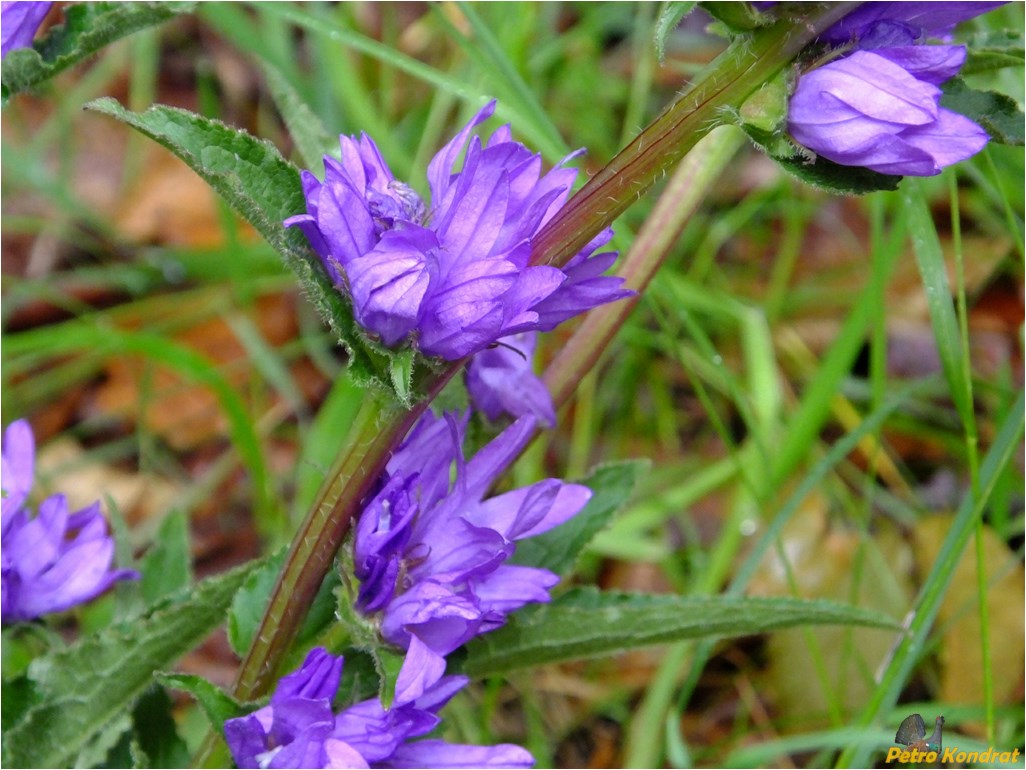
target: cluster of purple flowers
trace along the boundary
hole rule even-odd
[[[50,10],[52,2],[36,2],[29,0],[12,1],[6,0],[0,4],[0,37],[2,37],[2,49],[0,49],[0,58],[5,58],[10,51],[31,46],[36,32]]]
[[[490,102],[431,161],[428,171],[431,206],[393,176],[370,137],[341,137],[342,161],[326,157],[324,182],[304,171],[307,212],[284,222],[303,231],[339,289],[349,294],[358,323],[390,347],[410,340],[424,354],[455,361],[471,355],[466,384],[473,403],[490,420],[507,413],[518,418],[468,461],[462,448],[470,413],[425,414],[394,452],[358,520],[353,543],[354,573],[360,582],[355,608],[374,623],[385,641],[406,652],[393,705],[386,710],[376,698],[335,712],[332,703],[343,661],[315,649],[300,670],[282,680],[268,707],[225,724],[226,738],[239,767],[528,767],[534,763],[529,753],[517,746],[461,746],[421,737],[438,725],[437,711],[467,682],[463,677],[445,677],[446,656],[476,636],[501,627],[510,613],[531,602],[546,602],[559,577],[548,570],[508,564],[518,541],[547,531],[580,512],[592,494],[586,487],[551,479],[491,497],[488,490],[527,444],[539,423],[554,425],[555,411],[547,390],[530,366],[537,334],[598,305],[628,296],[620,279],[602,275],[616,259],[616,252],[597,253],[613,236],[607,229],[561,269],[529,264],[532,238],[565,202],[576,173],[561,163],[542,176],[540,157],[511,139],[508,125],[499,129],[484,143],[470,132],[495,110]],[[461,171],[452,170],[465,149]]]
[[[586,487],[551,479],[485,499],[487,491],[530,439],[537,421],[531,416],[521,417],[467,462],[461,453],[467,416],[426,414],[388,463],[380,491],[365,507],[358,522],[355,540],[355,573],[361,582],[356,608],[378,618],[383,638],[422,657],[440,659],[474,637],[503,625],[508,614],[530,602],[548,602],[548,591],[559,579],[547,570],[506,564],[518,540],[542,533],[578,514],[592,494]]]
[[[394,701],[386,710],[376,697],[336,711],[333,704],[343,670],[343,658],[330,655],[322,648],[314,648],[298,670],[282,679],[268,705],[250,714],[224,723],[226,737],[239,768],[455,768],[530,767],[534,761],[527,751],[515,745],[480,746],[453,744],[440,740],[422,738],[441,722],[436,713],[468,682],[465,677],[443,676],[444,664],[425,670],[408,658],[399,673]]]
[[[865,167],[884,174],[925,176],[938,174],[943,168],[978,153],[989,140],[988,134],[975,121],[940,106],[941,84],[958,74],[965,60],[967,50],[961,45],[927,44],[929,38],[949,39],[955,25],[1002,4],[993,2],[867,2],[822,34],[819,41],[832,46],[850,46],[850,52],[802,75],[789,103],[788,128],[792,138],[817,154],[842,165]]]
[[[226,737],[239,767],[529,767],[534,763],[529,753],[516,746],[459,746],[436,740],[409,741],[427,733],[440,723],[435,713],[467,682],[463,677],[444,677],[446,655],[476,636],[502,626],[510,613],[530,602],[546,602],[559,577],[548,570],[507,564],[517,541],[546,531],[579,513],[592,494],[586,487],[550,479],[486,499],[487,490],[528,442],[537,422],[531,415],[520,418],[466,462],[461,451],[469,414],[436,417],[429,413],[420,420],[388,462],[377,492],[362,510],[354,540],[354,573],[361,581],[355,607],[376,622],[384,640],[407,651],[393,704],[387,711],[376,698],[333,712],[332,701],[343,662],[315,649],[299,671],[282,680],[268,707],[225,724]]]
[[[53,495],[39,505],[38,515],[33,516],[26,503],[33,484],[35,447],[33,434],[27,420],[18,420],[4,431],[2,454],[2,548],[2,620],[4,624],[30,620],[45,614],[62,611],[95,598],[117,581],[140,576],[132,570],[111,570],[115,549],[98,502],[75,513],[70,513],[65,495]]]
[[[529,264],[532,238],[565,202],[577,172],[563,165],[573,154],[542,176],[541,157],[511,139],[509,125],[498,128],[485,143],[471,131],[493,114],[495,102],[488,103],[430,162],[427,175],[431,198],[428,206],[410,186],[396,180],[370,137],[340,137],[341,161],[326,156],[324,182],[303,171],[307,213],[288,218],[285,225],[300,227],[338,287],[350,295],[358,324],[391,347],[412,337],[421,353],[454,361],[482,350],[504,337],[530,331],[548,331],[567,319],[599,305],[628,295],[618,278],[602,276],[616,258],[615,252],[595,253],[611,239],[611,231],[604,232],[562,268]],[[465,148],[462,169],[452,171]]]

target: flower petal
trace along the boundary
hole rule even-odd
[[[432,282],[431,250],[437,245],[433,233],[417,227],[413,230],[392,230],[385,233],[375,248],[365,255],[352,259],[346,266],[357,319],[364,327],[380,335],[385,345],[393,345],[406,336],[418,323],[422,315],[424,301]]]
[[[475,127],[489,118],[494,112],[496,103],[493,99],[485,105],[456,136],[437,153],[429,164],[427,174],[431,193],[432,201],[438,204],[443,200],[451,182],[452,168],[457,158],[462,151],[472,131]]]
[[[918,80],[937,85],[941,84],[958,74],[965,61],[967,53],[965,46],[957,45],[912,45],[896,47],[874,48],[873,53],[893,62]]]
[[[534,759],[531,754],[521,747],[510,744],[503,744],[492,746],[480,746],[456,744],[434,739],[428,739],[405,744],[399,748],[382,766],[392,768],[529,768],[534,766]]]

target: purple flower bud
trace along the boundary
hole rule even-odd
[[[403,648],[422,643],[424,656],[441,658],[477,635],[502,626],[508,614],[530,602],[546,602],[559,577],[547,570],[506,564],[518,540],[540,534],[565,521],[581,510],[592,494],[586,487],[550,479],[486,499],[487,490],[518,454],[534,432],[535,418],[523,416],[466,462],[461,452],[466,421],[449,414],[439,419],[428,413],[419,421],[387,465],[381,489],[367,505],[358,520],[354,549],[355,572],[361,583],[356,607],[366,614],[380,614],[380,630],[385,639]],[[455,478],[450,485],[450,471],[455,465]]]
[[[953,45],[924,48],[895,48],[856,52],[802,75],[789,104],[788,126],[791,136],[803,146],[841,165],[862,166],[884,174],[927,176],[937,174],[945,167],[974,155],[985,146],[989,138],[985,131],[970,119],[939,106],[941,92],[937,85],[961,65],[965,50]]]
[[[420,351],[454,361],[483,349],[503,337],[530,330],[549,329],[561,320],[631,294],[621,288],[622,279],[600,276],[616,255],[590,256],[596,245],[578,255],[566,269],[528,265],[532,238],[565,202],[577,172],[563,166],[573,154],[542,176],[541,158],[510,138],[509,126],[500,127],[484,145],[472,130],[493,114],[495,102],[488,103],[430,162],[427,177],[432,201],[429,207],[409,186],[395,179],[370,137],[340,137],[341,161],[326,156],[324,183],[308,172],[302,174],[308,213],[286,219],[284,225],[300,227],[338,287],[351,295],[356,321],[391,347],[415,334]],[[453,172],[454,163],[466,150],[461,170]]]
[[[34,2],[27,0],[13,2],[5,1],[0,4],[0,22],[2,42],[0,49],[0,59],[5,58],[10,51],[21,48],[31,47],[36,32],[49,11],[52,2]]]
[[[550,427],[555,424],[555,412],[550,395],[545,385],[533,372],[532,365],[537,335],[533,332],[526,332],[502,339],[494,346],[474,355],[466,370],[466,385],[475,407],[493,421],[505,413],[517,417],[532,414],[542,423]]]
[[[118,580],[139,578],[134,570],[110,570],[114,557],[115,544],[109,536],[98,502],[70,515],[64,495],[51,496],[40,505],[38,515],[34,517],[24,505],[31,487],[34,464],[34,441],[28,421],[20,420],[10,425],[4,433],[2,464],[4,497],[2,511],[2,545],[0,551],[2,562],[2,623],[30,620],[44,614],[62,611],[95,598]]]
[[[507,744],[492,746],[467,746],[437,740],[411,741],[432,731],[440,722],[437,712],[468,682],[465,677],[443,676],[445,664],[431,657],[423,659],[420,646],[414,645],[404,662],[397,681],[394,701],[388,710],[375,698],[351,705],[336,714],[332,706],[340,681],[344,661],[321,648],[312,649],[300,669],[283,678],[266,706],[246,716],[225,721],[225,739],[239,768],[497,767],[532,767],[534,758],[522,748]]]

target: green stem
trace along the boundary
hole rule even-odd
[[[251,700],[264,694],[273,682],[278,666],[293,640],[347,532],[360,503],[382,471],[394,446],[406,433],[441,388],[462,366],[461,361],[431,378],[426,388],[427,396],[411,409],[403,411],[385,404],[382,396],[370,396],[364,403],[346,438],[343,451],[319,492],[309,513],[296,534],[258,630],[234,683],[233,696],[240,700]]]
[[[989,607],[987,601],[987,568],[984,549],[984,525],[982,516],[975,522],[975,545],[977,588],[984,702],[985,706],[987,742],[992,746],[995,742],[995,712],[994,685],[990,638]],[[949,197],[951,206],[952,242],[954,246],[957,306],[961,360],[965,375],[962,381],[966,391],[964,399],[971,406],[973,402],[971,363],[964,262],[961,234],[957,174],[952,172],[949,176]],[[977,498],[980,494],[978,433],[974,410],[970,407],[963,416],[963,423],[972,492]]]
[[[307,516],[296,533],[250,647],[238,671],[232,690],[233,697],[240,701],[254,700],[264,695],[275,681],[278,668],[285,657],[347,533],[361,502],[383,470],[392,450],[425,410],[432,399],[466,362],[460,361],[440,372],[429,375],[422,390],[427,396],[407,411],[387,403],[383,394],[369,393],[347,433],[342,450],[320,488]],[[210,731],[195,755],[192,767],[216,767],[226,761],[223,742]]]
[[[842,2],[824,6],[816,4],[821,10],[799,23],[783,20],[737,39],[705,69],[705,73],[600,171],[547,223],[532,245],[532,264],[563,265],[612,222],[694,147],[704,136],[738,112],[747,98],[791,62],[798,53],[822,31],[852,11],[859,3]]]

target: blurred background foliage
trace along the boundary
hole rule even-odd
[[[368,132],[399,177],[417,183],[434,151],[488,96],[499,99],[499,119],[552,162],[582,146],[584,175],[599,168],[725,46],[698,10],[668,37],[662,64],[653,41],[660,7],[649,3],[423,3],[261,4],[203,3],[196,14],[135,35],[4,108],[2,117],[3,421],[29,416],[41,444],[40,473],[82,505],[101,496],[138,553],[173,511],[187,513],[198,577],[223,570],[283,541],[308,506],[362,397],[345,376],[345,359],[274,253],[181,162],[124,126],[80,109],[90,99],[109,94],[136,111],[158,102],[192,109],[269,139],[302,167],[334,145],[322,135],[289,135],[297,98],[311,107],[330,134]],[[668,262],[595,371],[583,378],[557,429],[540,439],[513,470],[518,484],[549,475],[580,477],[601,461],[648,456],[654,468],[614,526],[594,540],[577,581],[638,591],[828,597],[905,616],[926,579],[979,464],[1023,387],[1023,152],[996,145],[943,174],[861,199],[834,197],[802,185],[746,144],[687,226]],[[872,696],[895,635],[889,631],[833,626],[711,645],[683,644],[573,665],[553,666],[476,686],[449,708],[452,738],[470,742],[519,740],[546,766],[818,766],[859,738],[850,727]],[[943,575],[951,579],[935,626],[878,740],[885,743],[907,713],[942,714],[963,742],[1023,747],[1023,450],[998,472],[975,539]],[[973,429],[969,431],[941,362],[909,231],[923,226],[911,201],[926,200],[941,248],[927,258],[947,269],[956,299],[964,299]],[[214,637],[183,662],[184,668],[226,685],[236,664],[222,637]],[[620,218],[615,245],[626,251],[658,196],[657,188]],[[1023,71],[1013,68],[973,75],[974,84],[1023,98]],[[1023,30],[1023,5],[1013,3],[974,22],[977,28]],[[561,329],[540,341],[543,366],[573,329]],[[182,699],[178,715],[195,741],[202,721]],[[751,552],[771,525],[782,528],[770,547]],[[103,601],[77,618],[87,627]],[[849,448],[840,439],[868,425]]]

